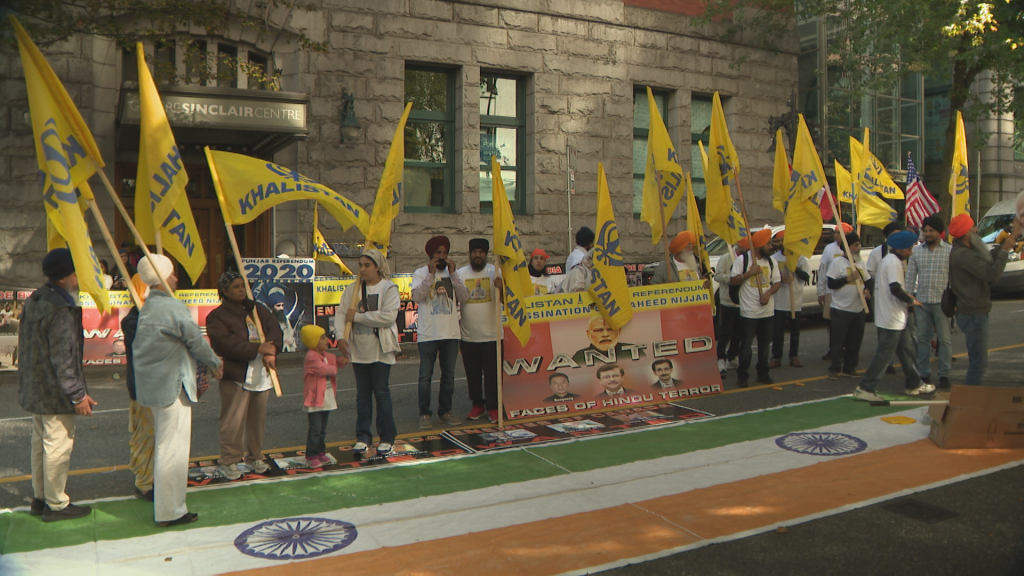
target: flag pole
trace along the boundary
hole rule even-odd
[[[789,295],[791,311],[791,319],[794,320],[796,319],[795,302],[795,271],[793,271],[789,274],[791,278],[789,284]]]
[[[129,229],[143,251],[145,257],[153,269],[157,269],[155,262],[152,258],[152,254],[128,214],[124,206],[103,170],[94,159],[90,158],[96,173],[101,179],[106,189]],[[170,288],[165,279],[161,277],[161,284],[168,294],[173,295],[173,291]],[[159,239],[160,233],[158,226],[153,235]],[[93,212],[102,220],[102,216],[98,216],[98,212]],[[114,256],[118,252],[114,250]]]
[[[502,305],[501,294],[492,286],[492,291],[495,295],[496,311],[498,323],[499,337],[496,341],[497,379],[497,396],[498,418],[498,426],[499,430],[504,430],[504,415],[502,385],[503,379],[502,368],[503,370],[502,343],[503,332],[502,321]]]
[[[225,218],[225,226],[229,242],[239,271],[245,271],[238,246],[236,237],[231,224]],[[223,196],[220,189],[219,177],[215,166],[210,157],[210,150],[207,146],[205,150],[217,196],[223,212],[228,214],[223,205]],[[252,316],[261,344],[267,341],[262,323],[258,313],[258,305],[253,305]],[[281,397],[282,393],[278,374],[276,368],[268,368],[276,396]],[[248,279],[243,276],[243,283],[245,287],[247,297],[255,302],[253,294]]]
[[[758,258],[753,242],[753,236],[746,210],[738,174],[734,170],[734,177],[743,218],[747,229],[751,252],[752,252],[754,257],[753,260],[756,262]],[[759,272],[755,277],[757,288],[758,288],[759,296],[763,296],[763,288],[761,282],[761,275]]]
[[[855,264],[846,236],[842,230],[842,222],[841,215],[838,211],[835,201],[829,189],[826,186],[825,192],[834,213],[837,224],[836,231],[839,233],[846,256],[852,267],[857,273],[858,278],[856,282],[858,287],[858,292],[866,313],[870,310],[864,293],[864,281],[859,269]],[[819,278],[819,283],[823,280]]]
[[[88,204],[100,228],[107,245],[112,254],[117,255],[118,253],[117,248],[98,206],[95,200],[87,200]],[[133,301],[140,310],[143,303],[133,284],[125,266],[119,257],[114,256],[115,263],[123,278],[125,278],[125,283]]]

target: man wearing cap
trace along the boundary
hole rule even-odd
[[[787,324],[789,328],[790,339],[789,364],[794,367],[804,367],[799,357],[800,325],[804,287],[810,282],[810,265],[807,257],[799,256],[795,271],[791,273],[786,266],[786,258],[783,248],[785,230],[781,230],[772,237],[772,245],[775,252],[772,256],[780,271],[780,277],[783,284],[779,293],[774,299],[775,314],[773,324],[772,359],[769,364],[769,368],[781,367],[784,345],[784,340]]]
[[[978,234],[972,218],[963,212],[952,219],[949,226],[949,233],[954,238],[949,261],[949,284],[956,297],[956,322],[965,336],[969,359],[964,385],[981,385],[987,366],[989,313],[991,309],[991,287],[1002,275],[1006,265],[1009,251],[1021,233],[1021,222],[1018,217],[1014,220],[1012,233],[990,250]]]
[[[491,422],[496,423],[498,418],[497,387],[497,342],[502,338],[502,329],[498,320],[495,300],[500,298],[502,283],[495,266],[487,262],[489,241],[483,237],[469,240],[469,264],[457,270],[457,275],[467,285],[476,286],[462,306],[460,323],[461,335],[460,347],[467,380],[468,393],[473,406],[467,417],[471,421],[481,418],[486,412]]]
[[[652,277],[651,284],[659,284],[683,281],[694,281],[699,280],[703,277],[701,273],[699,264],[694,253],[696,237],[691,231],[680,231],[670,243],[669,251],[672,256],[671,260],[674,266],[670,268],[662,265],[659,266]]]
[[[89,396],[82,367],[82,356],[84,344],[81,307],[78,302],[78,281],[71,252],[64,247],[49,252],[43,259],[42,270],[48,281],[33,293],[24,304],[18,336],[18,356],[19,404],[32,415],[31,461],[33,498],[29,512],[46,522],[84,517],[90,514],[91,507],[71,504],[65,490],[76,430],[75,415],[91,416],[95,401]]]
[[[717,308],[715,328],[716,332],[718,365],[720,376],[725,377],[730,362],[736,360],[739,354],[740,334],[736,328],[737,320],[739,316],[739,303],[732,300],[729,289],[733,265],[737,257],[749,252],[749,238],[745,237],[740,239],[737,245],[727,250],[720,258],[714,273],[714,281],[719,285],[716,292],[720,304]]]
[[[825,280],[829,268],[836,257],[843,254],[842,239],[838,234],[839,230],[833,230],[833,241],[825,246],[821,255],[817,277],[816,292],[818,302],[822,309],[822,317],[825,322],[827,331],[831,336],[831,293]],[[852,225],[842,222],[840,233],[847,234],[854,231]],[[831,349],[820,359],[831,360]]]
[[[200,362],[210,368],[214,377],[220,379],[223,375],[222,362],[204,338],[201,330],[184,304],[175,298],[173,292],[177,285],[173,264],[166,256],[153,254],[139,261],[138,273],[143,282],[150,287],[150,293],[139,315],[133,350],[137,402],[152,409],[155,433],[154,452],[154,517],[159,527],[167,527],[194,522],[199,514],[187,512],[186,497],[191,431],[191,407],[197,400],[196,363]]]
[[[758,346],[757,383],[772,384],[769,372],[769,359],[771,342],[773,334],[774,305],[773,296],[781,286],[781,276],[771,257],[771,229],[763,229],[752,235],[753,256],[744,255],[736,259],[732,269],[731,285],[739,287],[739,302],[740,316],[738,322],[741,338],[739,350],[739,365],[737,371],[737,385],[742,388],[748,387],[749,368],[752,358],[752,344],[756,335]]]
[[[928,394],[935,391],[935,386],[922,382],[916,367],[916,351],[908,306],[921,306],[920,302],[906,292],[904,281],[904,261],[908,259],[917,240],[917,234],[906,230],[892,233],[887,240],[889,252],[879,264],[875,278],[875,291],[873,300],[875,308],[875,323],[878,335],[876,352],[854,394],[854,398],[869,401],[883,400],[875,391],[894,355],[899,358],[905,377],[905,393],[914,396]]]
[[[949,258],[952,247],[941,239],[946,227],[943,220],[936,216],[929,216],[922,221],[924,243],[916,245],[907,263],[906,274],[907,293],[913,294],[923,305],[915,311],[917,339],[917,367],[923,381],[930,384],[931,366],[931,345],[933,330],[937,341],[939,389],[946,390],[950,388],[949,377],[952,359],[952,348],[949,321],[941,310],[941,297],[949,281]]]
[[[567,258],[565,268],[566,275],[577,265],[581,263],[588,251],[593,248],[596,236],[594,232],[589,227],[583,226],[577,232],[575,236],[576,246]]]
[[[531,253],[528,268],[533,286],[535,295],[552,294],[560,292],[560,287],[558,282],[551,278],[546,269],[546,263],[550,256],[541,248],[537,248]]]
[[[457,305],[464,305],[468,299],[468,290],[457,272],[454,262],[449,258],[450,242],[446,236],[434,236],[426,243],[425,250],[429,260],[428,264],[415,271],[412,284],[412,299],[418,306],[417,339],[420,356],[418,397],[419,397],[420,429],[428,429],[432,426],[431,397],[431,384],[434,363],[439,359],[441,372],[438,399],[438,417],[442,424],[453,426],[462,423],[451,413],[456,364],[461,334]]]

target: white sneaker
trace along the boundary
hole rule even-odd
[[[738,359],[734,359],[730,361],[728,361],[727,367],[733,369],[738,369]]]
[[[726,373],[728,368],[728,364],[726,360],[724,359],[718,359],[718,368],[720,373]]]
[[[916,388],[912,389],[906,389],[905,394],[913,396],[926,395],[931,393],[935,391],[935,386],[931,384],[927,383],[923,383]]]
[[[377,445],[377,455],[384,455],[388,454],[393,450],[393,446],[389,443],[383,443],[383,442]]]
[[[859,387],[857,387],[852,396],[854,399],[872,402],[873,401],[884,401],[885,399],[874,393],[863,389]]]
[[[368,449],[368,444],[364,442],[358,442],[353,445],[352,452],[355,454],[360,454],[365,453]]]
[[[250,466],[256,474],[263,474],[267,472],[270,468],[268,464],[263,460],[256,460],[250,464]]]
[[[242,474],[238,467],[235,463],[227,465],[220,465],[219,468],[220,472],[229,480],[236,480],[240,478]]]

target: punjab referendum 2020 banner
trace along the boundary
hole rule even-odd
[[[713,341],[713,323],[710,296],[701,281],[631,288],[634,319],[618,331],[607,326],[588,293],[559,294],[529,298],[527,302],[533,336],[524,348],[505,326],[502,390],[504,407],[510,420],[548,415],[561,415],[633,405],[641,405],[721,392],[722,388]]]

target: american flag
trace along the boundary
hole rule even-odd
[[[907,174],[906,205],[906,220],[908,226],[921,227],[923,219],[940,211],[940,205],[932,195],[927,191],[916,170],[912,157],[908,153]]]

